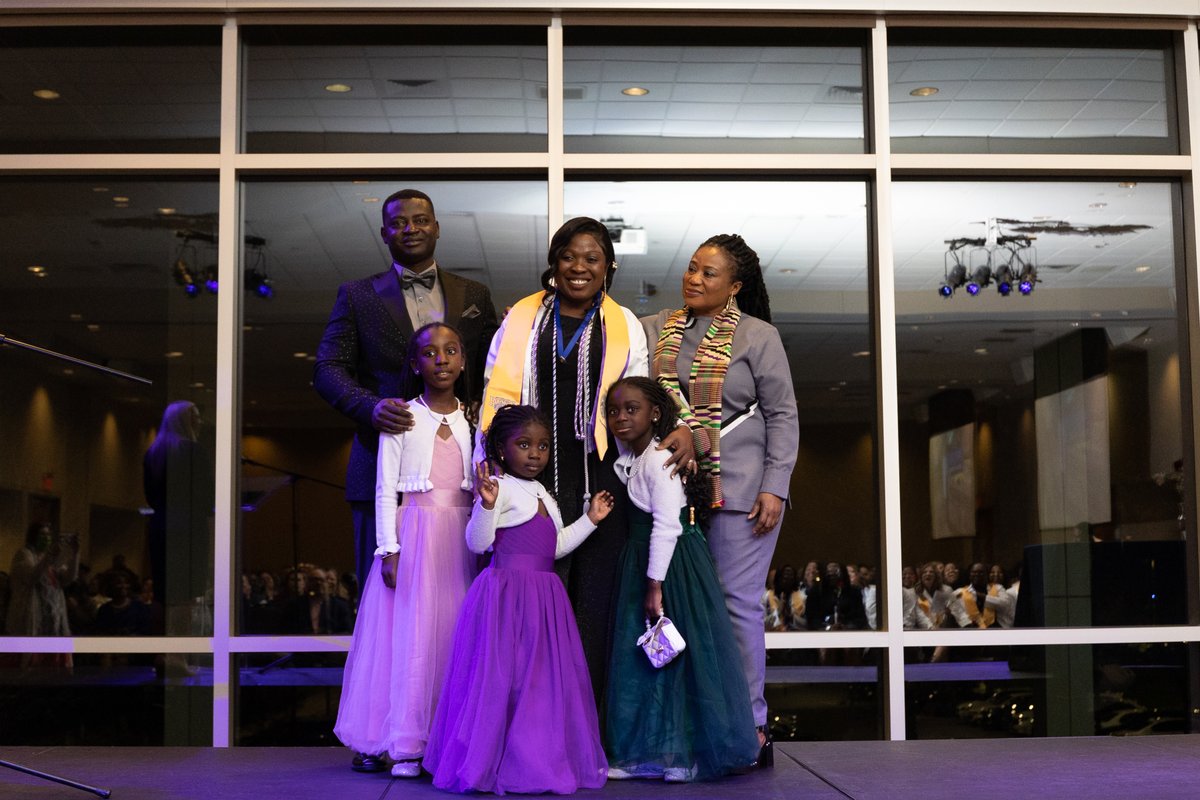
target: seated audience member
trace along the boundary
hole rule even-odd
[[[988,584],[988,569],[981,563],[975,563],[970,568],[968,585],[957,590],[950,605],[950,610],[961,628],[969,628],[1012,627],[1015,608],[1014,598],[999,584]]]
[[[914,589],[919,579],[917,569],[911,566],[905,566],[902,570],[902,587],[905,589]]]
[[[307,570],[304,594],[290,600],[284,614],[285,625],[289,632],[311,634],[328,634],[351,633],[353,625],[353,620],[348,604],[336,595],[330,595],[328,581],[324,570],[313,566]]]
[[[810,594],[807,601],[807,622],[809,630],[860,630],[867,627],[867,619],[861,591],[850,583],[841,564],[837,562],[829,562],[826,566],[825,576],[815,597]]]
[[[962,578],[960,570],[955,562],[946,562],[942,568],[943,583],[953,589],[958,589],[963,587],[965,583]]]
[[[108,594],[113,598],[96,612],[95,631],[98,635],[111,636],[143,636],[152,635],[152,620],[150,608],[133,594],[130,579],[122,572],[112,572],[108,580],[109,584]]]
[[[877,587],[875,581],[876,572],[873,566],[865,564],[859,564],[856,584],[862,593],[868,628],[878,630],[877,617]]]
[[[772,588],[765,593],[764,628],[768,631],[804,630],[806,626],[804,614],[805,610],[805,596],[798,584],[798,576],[794,568],[789,563],[777,571]]]
[[[804,592],[806,597],[813,597],[819,590],[821,580],[819,564],[815,561],[811,561],[806,564],[802,577],[800,587]]]

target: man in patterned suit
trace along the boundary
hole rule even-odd
[[[404,189],[389,196],[383,205],[381,235],[394,260],[390,270],[341,285],[317,353],[313,385],[322,398],[357,424],[346,475],[346,496],[352,511],[355,541],[355,562],[360,586],[364,586],[376,546],[374,505],[378,432],[400,433],[412,427],[412,418],[404,398],[399,397],[402,375],[409,368],[405,354],[413,331],[430,322],[443,321],[457,328],[463,336],[473,403],[481,397],[484,360],[498,321],[488,287],[444,270],[435,263],[434,253],[440,231],[431,198],[416,189]]]

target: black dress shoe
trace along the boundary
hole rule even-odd
[[[386,769],[385,759],[383,755],[374,755],[363,753],[356,753],[352,760],[352,769],[357,772],[369,773],[382,771]]]
[[[758,726],[757,730],[763,734],[765,738],[760,750],[754,766],[758,768],[769,768],[773,767],[774,756],[773,743],[770,734],[770,730],[768,725]]]

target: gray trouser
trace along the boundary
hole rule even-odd
[[[763,619],[760,601],[779,532],[779,524],[767,534],[755,537],[752,533],[754,520],[746,520],[746,511],[714,511],[708,526],[708,542],[724,592],[726,605],[738,644],[744,672],[748,685],[755,725],[767,724],[767,709],[764,692],[766,657]]]

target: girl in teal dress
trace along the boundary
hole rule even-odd
[[[693,480],[686,487],[664,464],[671,453],[654,445],[676,426],[676,404],[661,386],[648,378],[628,377],[615,382],[607,395],[607,427],[628,450],[615,465],[630,494],[630,535],[619,559],[613,645],[606,695],[606,737],[611,779],[659,778],[674,782],[709,779],[751,766],[760,750],[740,661],[729,654],[738,652],[723,593],[698,519],[708,510],[707,481]],[[656,670],[636,642],[639,636],[664,613],[672,620],[686,642],[686,649],[664,667]]]

